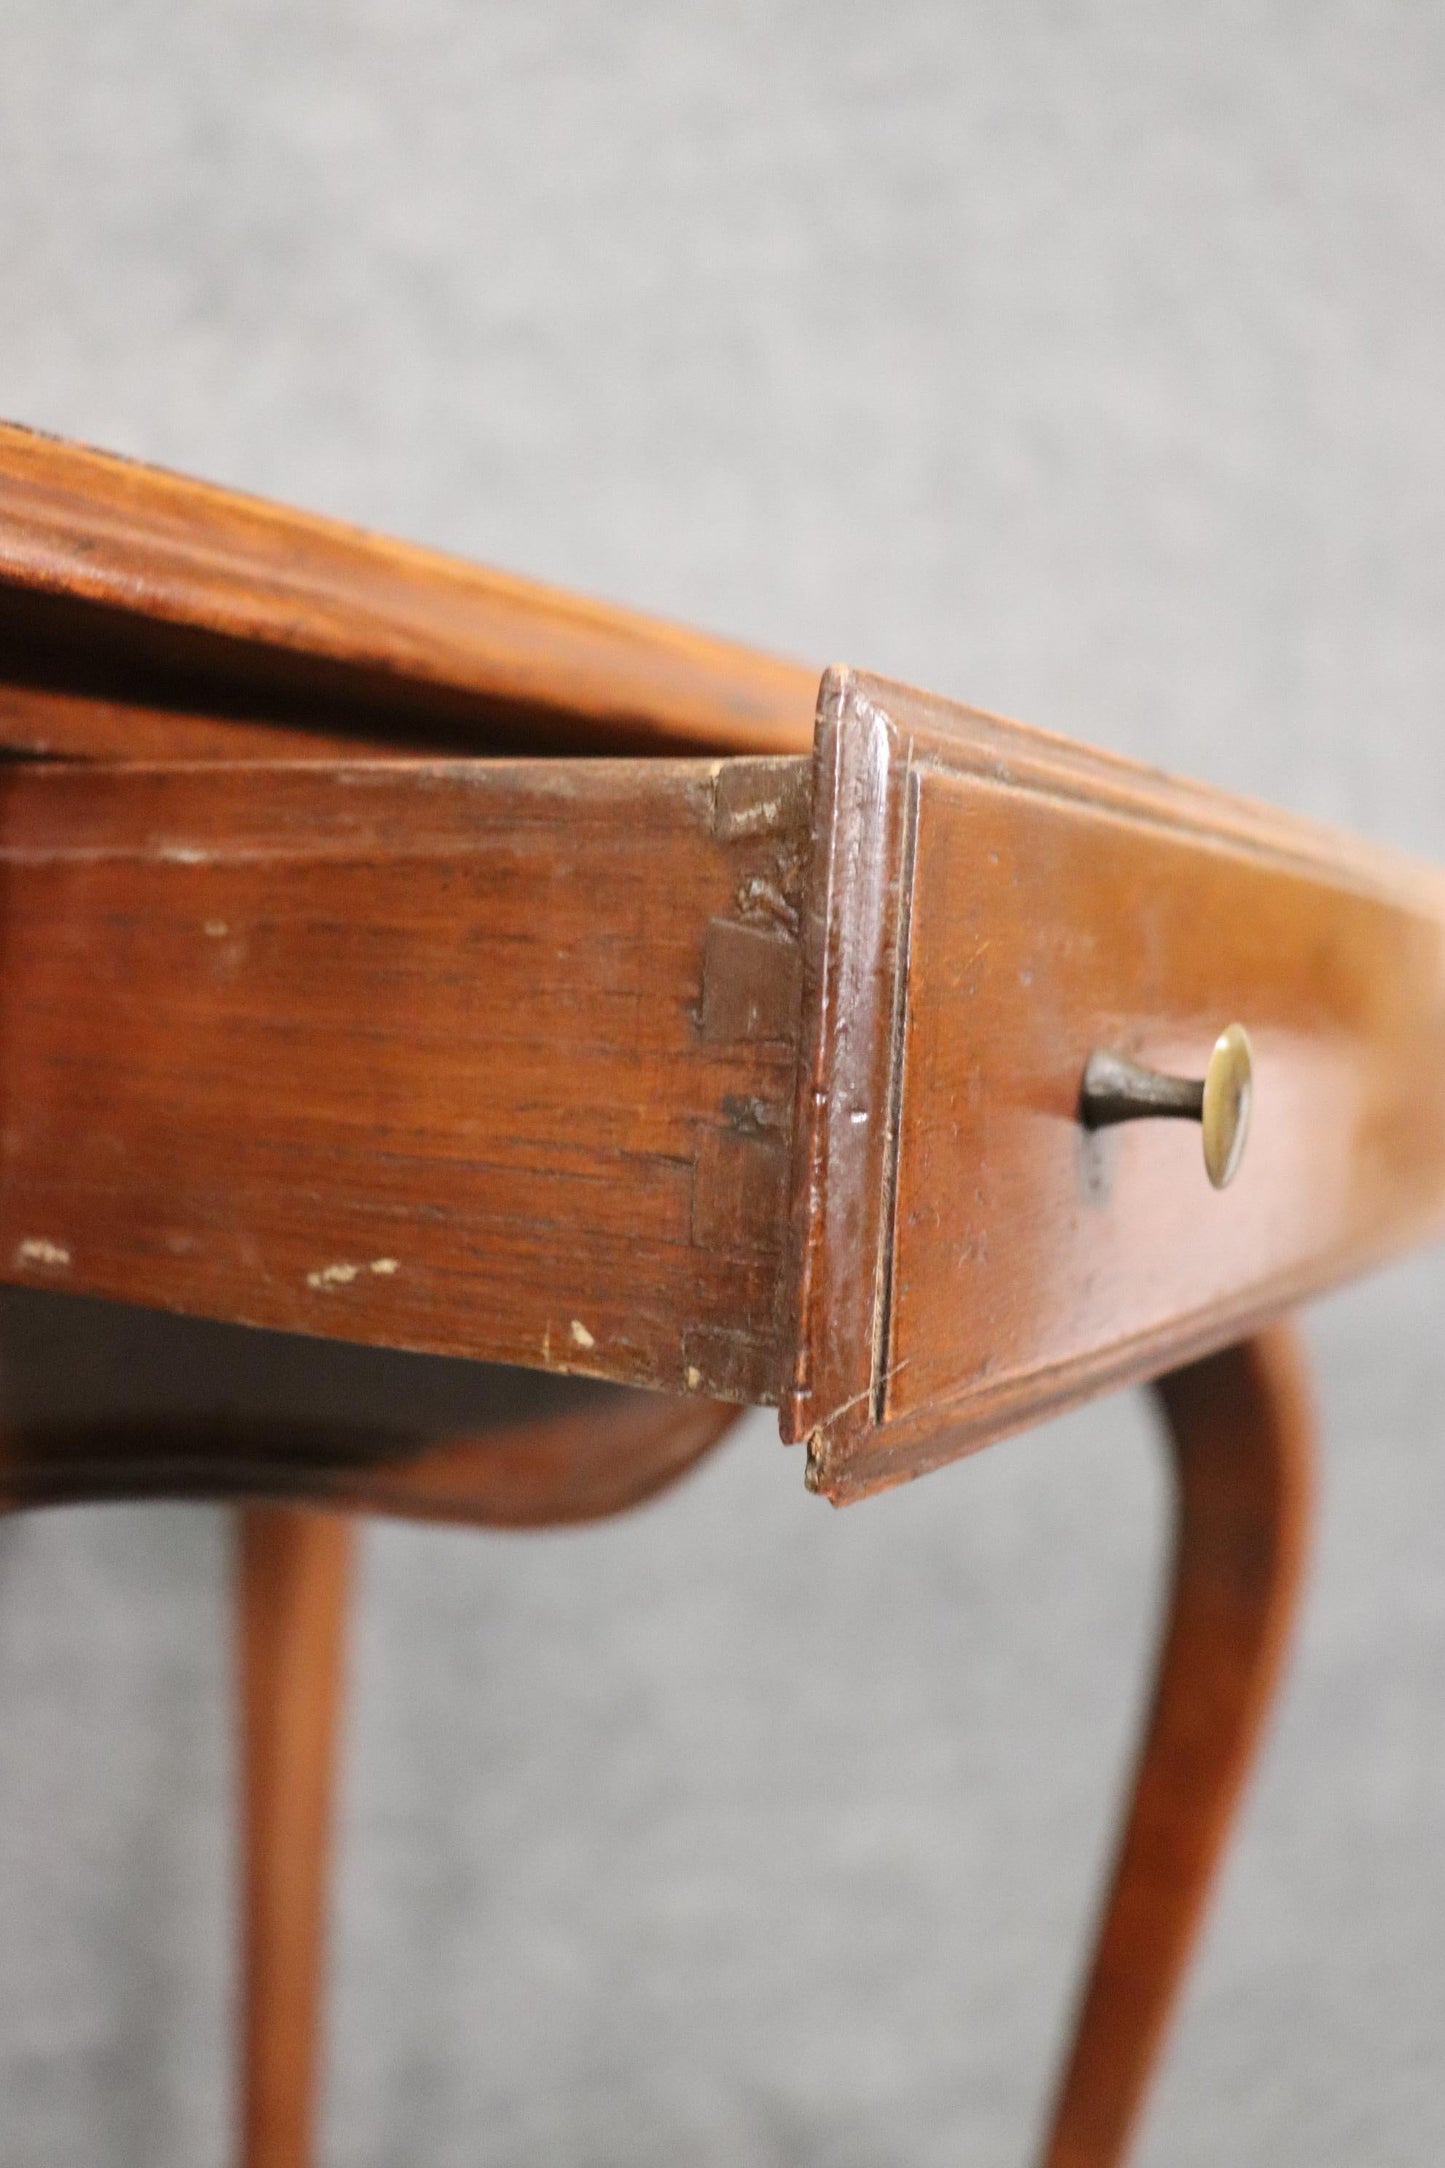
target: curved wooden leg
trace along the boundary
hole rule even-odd
[[[238,1584],[244,1810],[243,2001],[240,2156],[244,2168],[310,2168],[319,2058],[330,1823],[353,1537],[347,1518],[288,1506],[253,1505],[238,1512]]]
[[[1280,1667],[1300,1580],[1313,1488],[1314,1432],[1302,1354],[1291,1328],[1279,1327],[1165,1377],[1159,1385],[1177,1479],[1178,1515],[1172,1596],[1152,1707],[1119,1856],[1043,2161],[1046,2168],[1111,2168],[1125,2156],[1201,1918],[1211,1881]]]
[[[310,2168],[320,2038],[329,1835],[353,1538],[348,1518],[304,1507],[257,1503],[238,1511],[238,1586],[244,1800],[243,2006],[241,2168]],[[488,1525],[552,1526],[621,1512],[678,1479],[721,1439],[739,1411],[702,1401],[671,1402],[640,1392],[609,1397],[601,1410],[576,1410],[387,1460],[333,1466],[302,1433],[273,1436],[271,1475],[287,1471],[301,1484],[331,1481],[379,1509],[426,1513]],[[178,1434],[160,1454],[137,1432],[108,1439],[110,1459],[97,1458],[96,1438],[79,1440],[73,1464],[81,1484],[95,1485],[113,1465],[128,1486],[147,1465],[194,1482],[249,1463],[217,1455],[215,1431]],[[38,1438],[35,1461],[43,1474],[73,1465]]]

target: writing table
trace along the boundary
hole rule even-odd
[[[1046,2157],[1051,2168],[1102,2168],[1123,2154],[1278,1665],[1299,1576],[1313,1458],[1308,1396],[1288,1315],[1313,1293],[1424,1239],[1445,1213],[1445,880],[1390,854],[851,669],[824,673],[21,432],[0,429],[0,1275],[29,1294],[11,1299],[12,1396],[0,1472],[11,1507],[102,1497],[223,1496],[238,1501],[241,1710],[247,1772],[243,2158],[273,2168],[310,2159],[329,1796],[353,1508],[533,1526],[606,1515],[665,1487],[722,1439],[740,1406],[773,1405],[805,1481],[835,1503],[864,1499],[1110,1386],[1155,1385],[1171,1443],[1179,1503],[1174,1578],[1152,1713]],[[169,1354],[163,1330],[109,1405],[73,1393],[101,1300],[258,1330],[220,1336],[202,1381]],[[414,1354],[468,1358],[462,1398],[420,1398],[398,1367]],[[270,1335],[312,1335],[314,1392],[268,1384]]]

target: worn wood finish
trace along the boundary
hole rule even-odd
[[[1215,1869],[1280,1671],[1300,1585],[1314,1484],[1314,1429],[1301,1352],[1292,1332],[1281,1327],[1172,1373],[1159,1386],[1177,1485],[1178,1509],[1173,1585],[1156,1687],[1123,1839],[1058,2101],[1041,2168],[1114,2168],[1125,2156],[1201,1920]]]
[[[179,758],[180,745],[155,746],[165,711],[236,714],[347,735],[355,729],[523,751],[806,751],[819,673],[681,628],[17,428],[0,425],[0,677],[129,699],[156,712],[145,728],[152,748]],[[0,714],[0,741],[39,750],[14,703]]]
[[[1431,1231],[1445,1212],[1445,884],[1379,851],[880,682],[839,673],[826,682],[815,788],[815,842],[805,935],[805,1034],[794,1166],[794,1384],[784,1403],[784,1435],[809,1438],[811,1482],[839,1501],[911,1475],[1109,1384],[1156,1374]],[[1080,1081],[1091,1050],[1112,1047],[1160,1069],[1198,1074],[1221,1026],[1246,1023],[1256,1054],[1255,1121],[1242,1171],[1225,1193],[1207,1186],[1196,1131],[1161,1121],[1088,1134],[1079,1121]]]
[[[238,1515],[237,1583],[243,1782],[242,2014],[239,2133],[240,2168],[311,2168],[321,2046],[327,1881],[352,1555],[352,1528],[348,1519],[276,1506],[251,1506]]]
[[[812,1483],[838,1501],[912,1474],[1109,1383],[1159,1373],[1430,1230],[1445,1198],[1445,884],[1384,855],[897,688],[830,677],[815,762],[335,763],[59,772],[22,763],[0,778],[0,877],[6,886],[0,1068],[10,1110],[0,1143],[0,1273],[298,1331],[551,1367],[737,1402],[782,1400],[784,1435],[809,1438]],[[1090,1136],[1078,1120],[1079,1079],[1097,1045],[1188,1071],[1230,1017],[1248,1024],[1258,1056],[1257,1115],[1244,1171],[1225,1194],[1208,1189],[1190,1131],[1152,1123]]]
[[[806,763],[659,761],[124,769],[17,766],[0,773],[0,1081],[0,1275],[43,1288],[77,1290],[279,1328],[569,1371],[746,1403],[776,1396],[782,1231],[799,999],[797,920],[808,772]]]

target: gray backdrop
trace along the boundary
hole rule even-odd
[[[0,411],[817,659],[861,662],[1445,857],[1445,16],[1420,6],[660,6],[0,0]],[[344,1787],[325,2148],[330,2163],[1023,2164],[1035,2137],[1110,1830],[1156,1609],[1164,1493],[1146,1407],[1117,1400],[843,1516],[808,1498],[768,1419],[660,1508],[597,1532],[526,1540],[386,1527],[367,1532]],[[1313,1315],[1328,1447],[1322,1538],[1297,1668],[1236,1846],[1141,2151],[1147,2164],[1433,2164],[1445,2149],[1445,1433],[1440,1261],[1397,1271]],[[226,2149],[231,1956],[226,1524],[212,1511],[157,1509],[42,1516],[0,1530],[0,2157],[8,2164],[220,2162]]]

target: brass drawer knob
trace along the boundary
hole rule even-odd
[[[1188,1119],[1202,1122],[1204,1161],[1210,1182],[1219,1190],[1228,1185],[1239,1168],[1247,1139],[1252,1099],[1253,1064],[1251,1043],[1244,1027],[1235,1022],[1218,1036],[1203,1080],[1179,1078],[1148,1069],[1113,1051],[1098,1050],[1091,1054],[1085,1068],[1080,1103],[1080,1117],[1090,1129],[1150,1117]]]

